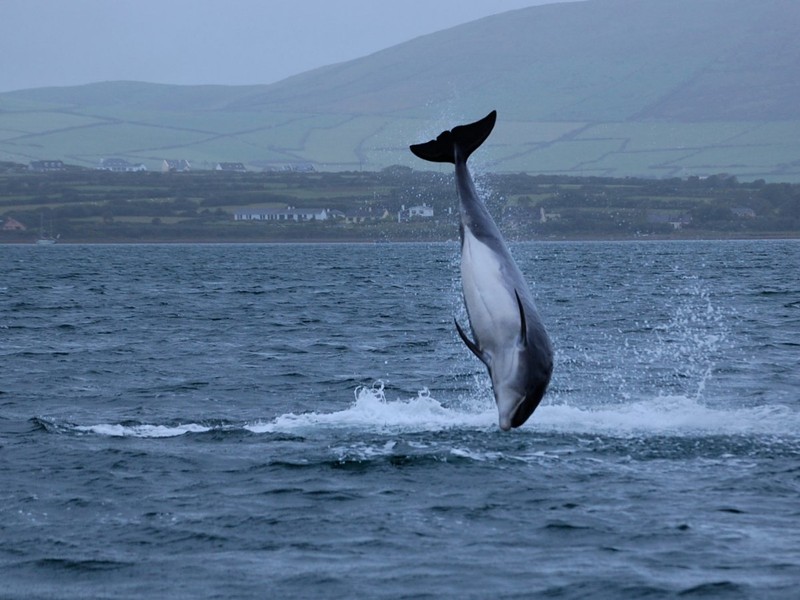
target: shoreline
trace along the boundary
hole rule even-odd
[[[368,239],[360,237],[346,238],[336,237],[328,238],[286,239],[262,239],[223,240],[203,237],[186,239],[177,238],[149,239],[119,238],[62,240],[55,244],[38,245],[35,240],[0,240],[0,246],[37,246],[42,247],[92,245],[255,245],[259,244],[284,245],[323,244],[327,245],[342,244],[372,244],[376,245],[391,244],[435,244],[458,243],[458,238],[438,239]],[[764,233],[759,235],[747,234],[725,235],[705,232],[697,235],[588,236],[575,235],[554,237],[507,239],[510,244],[523,243],[598,242],[625,242],[706,241],[784,241],[800,239],[800,233],[792,232],[782,232]]]

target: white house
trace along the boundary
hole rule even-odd
[[[65,170],[65,164],[60,160],[37,160],[29,162],[29,170],[38,172],[61,171]]]
[[[732,207],[731,212],[736,216],[742,218],[755,218],[756,216],[754,209],[747,207]]]
[[[366,207],[362,208],[352,209],[344,212],[342,215],[346,223],[360,223],[378,221],[391,218],[391,215],[388,209],[384,207]]]
[[[3,231],[24,231],[27,229],[25,225],[15,219],[11,217],[6,217],[5,221],[1,220],[2,228]]]
[[[118,158],[105,158],[100,161],[98,169],[103,170],[117,172],[132,172],[145,171],[147,170],[145,165],[141,163],[133,164],[124,159]]]
[[[406,209],[404,205],[398,215],[398,222],[407,221],[416,218],[433,218],[434,214],[434,208],[425,204],[413,206]]]
[[[165,159],[162,163],[162,172],[186,172],[191,171],[191,165],[187,160],[183,159]]]
[[[546,212],[544,207],[539,207],[539,222],[543,223],[561,220],[561,213]]]
[[[239,172],[243,173],[248,171],[247,170],[244,164],[240,162],[220,162],[215,165],[215,170],[219,171],[234,172]]]
[[[691,224],[692,218],[690,214],[671,211],[663,212],[652,210],[653,211],[648,211],[647,218],[648,223],[670,225],[676,230],[681,229],[685,226]]]
[[[240,221],[326,221],[329,217],[327,209],[315,208],[309,208],[301,209],[289,207],[285,209],[267,209],[243,211],[236,212],[233,220]]]

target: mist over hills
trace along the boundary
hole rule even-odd
[[[231,106],[276,111],[287,105],[312,112],[423,115],[436,105],[462,103],[479,112],[489,103],[496,103],[508,119],[546,121],[592,121],[673,118],[694,121],[800,119],[800,45],[796,39],[800,24],[800,5],[789,0],[596,0],[587,2],[547,5],[504,13],[416,39],[357,60],[304,73],[244,98]]]
[[[394,163],[423,168],[407,151],[408,145],[465,120],[477,119],[495,107],[499,113],[498,127],[480,161],[494,171],[659,177],[730,173],[741,177],[800,182],[800,5],[796,0],[592,0],[533,7],[492,16],[416,39],[352,61],[316,69],[267,86],[174,86],[115,81],[67,88],[45,88],[0,94],[0,160],[56,159],[91,167],[104,157],[123,157],[155,168],[165,158],[185,158],[202,167],[221,161],[240,161],[255,169],[304,162],[322,169],[379,169]]]

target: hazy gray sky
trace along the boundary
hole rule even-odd
[[[313,68],[357,58],[413,38],[496,13],[534,5],[551,3],[555,0],[224,0],[0,0],[0,92],[35,87],[72,85],[111,80],[129,80],[182,84],[245,84],[270,83]]]

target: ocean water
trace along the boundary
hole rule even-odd
[[[458,339],[451,319],[465,317],[458,289],[458,245],[214,245],[0,247],[0,598],[796,598],[800,575],[800,241],[518,243],[512,250],[529,281],[557,354],[549,395],[524,427],[501,433],[485,371]]]

